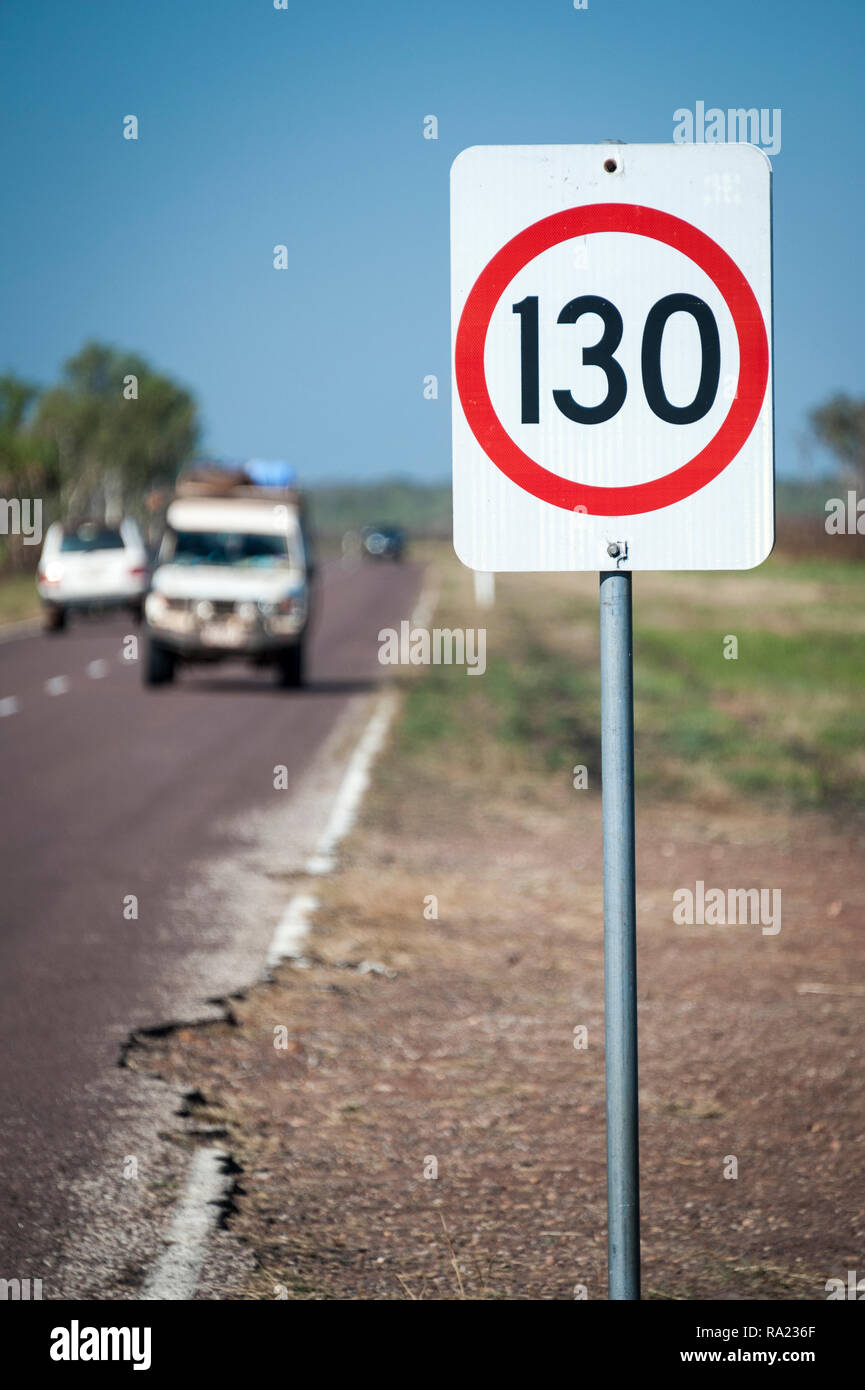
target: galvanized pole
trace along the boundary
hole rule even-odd
[[[602,748],[605,1012],[609,1289],[610,1300],[640,1300],[637,1048],[633,680],[631,573],[613,571],[600,574],[601,702]],[[620,553],[618,545],[607,548],[612,557]]]

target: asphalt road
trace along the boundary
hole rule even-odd
[[[208,990],[206,962],[215,908],[206,892],[183,899],[192,864],[225,864],[236,850],[224,825],[273,804],[273,766],[285,763],[292,784],[304,773],[351,698],[379,680],[376,633],[409,617],[421,583],[417,566],[382,563],[347,572],[336,564],[323,569],[305,690],[278,691],[269,672],[236,665],[185,669],[175,687],[145,691],[137,663],[123,660],[123,636],[136,630],[124,615],[76,621],[64,635],[28,635],[0,644],[0,743],[3,773],[0,794],[0,1175],[0,1278],[27,1277],[49,1277],[88,1214],[80,1194],[104,1167],[128,1074],[118,1068],[119,1044],[130,1028],[159,1023]],[[130,895],[138,898],[138,918],[124,917]],[[243,912],[233,913],[231,931],[244,932]]]

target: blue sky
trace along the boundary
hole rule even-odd
[[[0,235],[4,286],[0,366],[47,385],[87,337],[137,350],[190,385],[201,403],[206,447],[225,456],[291,457],[306,481],[404,474],[431,481],[446,477],[450,468],[448,169],[458,150],[479,143],[669,142],[677,107],[781,107],[782,145],[774,163],[776,458],[781,474],[800,469],[807,410],[838,388],[862,394],[863,176],[855,162],[865,54],[865,6],[857,0],[702,0],[594,0],[581,12],[568,0],[440,0],[426,4],[289,3],[283,12],[269,0],[5,1],[2,14],[2,128],[7,206]],[[141,122],[138,142],[122,139],[122,119],[133,112]],[[423,399],[422,380],[430,372],[441,379],[439,400]],[[274,271],[272,247],[287,244],[291,268]],[[438,117],[439,140],[423,139],[423,118]]]

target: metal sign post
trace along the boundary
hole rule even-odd
[[[640,1300],[640,1288],[635,867],[633,677],[632,638],[632,574],[614,571],[600,574],[601,709],[603,826],[604,944],[609,1290],[610,1300]]]

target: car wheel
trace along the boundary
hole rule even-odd
[[[151,639],[147,643],[143,672],[145,685],[153,686],[170,683],[174,680],[176,665],[175,654],[169,649]]]
[[[67,623],[67,613],[65,609],[58,606],[53,605],[45,610],[44,621],[45,632],[56,633],[64,630]]]
[[[277,684],[283,688],[298,688],[303,684],[304,666],[304,651],[302,642],[297,644],[281,652],[277,664]]]

